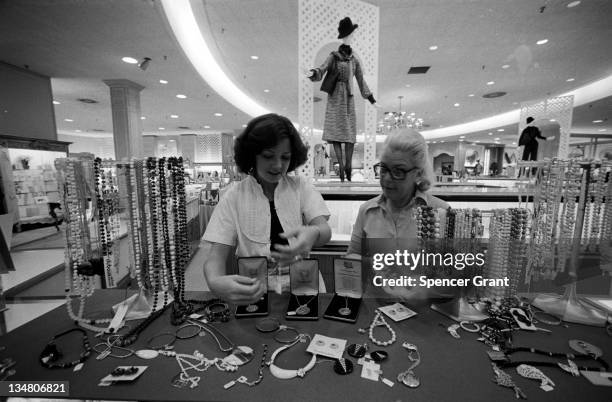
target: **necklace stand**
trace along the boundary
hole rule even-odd
[[[583,231],[583,227],[585,219],[586,201],[590,202],[590,194],[588,194],[588,185],[581,189],[574,233],[578,234],[572,245],[572,250],[570,263],[568,269],[569,276],[573,278],[573,282],[567,285],[563,295],[551,294],[541,294],[535,297],[531,304],[547,313],[559,316],[563,321],[587,325],[605,327],[607,322],[607,313],[587,303],[580,300],[577,295],[576,287],[578,260],[581,244],[581,239],[580,235]],[[600,167],[600,165],[586,163],[581,163],[581,168],[586,171],[582,173],[587,175],[587,183],[590,183],[591,167]],[[522,163],[528,166],[529,164]]]

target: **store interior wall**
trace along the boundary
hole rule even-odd
[[[0,61],[0,135],[7,135],[40,139],[57,140],[57,134],[50,78]]]

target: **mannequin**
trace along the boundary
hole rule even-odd
[[[348,16],[339,22],[338,37],[342,42],[337,51],[331,52],[324,63],[318,68],[311,69],[307,73],[307,77],[314,81],[324,80],[320,89],[328,94],[323,134],[322,140],[332,144],[339,163],[339,176],[343,183],[346,175],[347,181],[351,181],[352,158],[356,136],[356,116],[352,84],[353,76],[356,78],[362,97],[374,105],[376,102],[364,79],[360,61],[351,48],[354,32],[358,25],[353,23]],[[344,158],[343,155],[342,144],[344,144]]]

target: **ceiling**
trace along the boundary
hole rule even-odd
[[[379,114],[400,109],[398,96],[403,96],[402,109],[423,118],[429,129],[458,125],[520,108],[521,103],[532,102],[567,92],[612,75],[612,23],[612,2],[607,0],[585,0],[570,9],[566,0],[369,0],[380,9],[379,87],[375,94],[380,106]],[[250,117],[223,99],[200,77],[175,40],[158,1],[152,0],[0,0],[0,60],[51,77],[54,98],[61,103],[55,107],[58,132],[83,135],[112,132],[109,88],[101,80],[121,78],[131,80],[145,87],[141,94],[142,128],[144,134],[211,132],[240,130]],[[267,109],[286,115],[297,122],[298,96],[298,0],[202,0],[208,41],[228,75],[240,89]],[[611,90],[598,100],[574,108],[572,132],[612,135],[612,94]],[[492,142],[489,132],[506,144],[516,140],[518,125],[514,123],[466,135],[466,141]],[[315,103],[315,124],[322,125],[326,97],[315,83],[315,95],[324,101]],[[125,56],[152,59],[149,68],[144,71],[121,60]],[[432,66],[427,74],[407,75],[410,66]],[[482,95],[497,91],[507,92],[505,96],[486,100]],[[318,53],[316,64],[321,63],[333,44]],[[98,103],[90,104],[79,102],[79,98],[95,99]],[[535,44],[540,39],[549,39],[545,45]],[[177,99],[176,94],[185,94],[187,99]]]

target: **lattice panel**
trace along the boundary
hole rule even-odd
[[[561,159],[567,159],[569,148],[569,141],[571,129],[574,97],[570,95],[561,97],[550,98],[538,103],[521,105],[521,110],[518,133],[519,135],[526,126],[526,118],[532,116],[535,120],[542,119],[555,119],[560,127],[560,135],[558,152],[557,157]]]
[[[378,90],[379,8],[359,0],[299,0],[299,47],[298,68],[299,98],[298,119],[302,136],[307,143],[312,145],[314,119],[313,102],[314,84],[305,76],[304,71],[321,64],[315,58],[318,52],[327,44],[337,42],[337,29],[339,21],[347,16],[359,26],[355,33],[353,47],[361,62],[365,80],[376,98]],[[374,178],[372,167],[375,159],[376,140],[375,136],[377,115],[376,110],[369,102],[364,102],[365,133],[364,156],[364,174],[366,181]],[[314,147],[310,146],[307,164],[301,167],[300,174],[313,178],[313,166],[312,166]]]
[[[222,148],[221,135],[198,135],[196,143],[195,162],[198,163],[221,163],[222,159]]]

